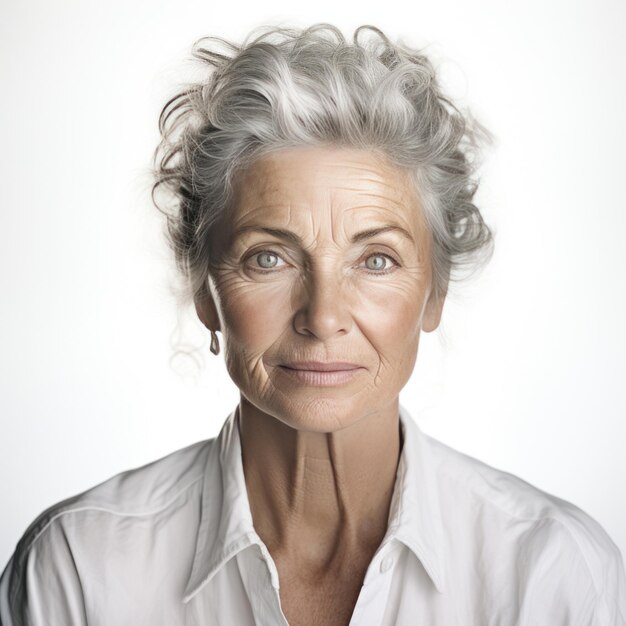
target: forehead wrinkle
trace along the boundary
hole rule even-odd
[[[375,192],[370,191],[366,188],[362,187],[352,187],[341,185],[337,185],[337,189],[354,192],[357,193],[372,194]],[[397,185],[390,184],[380,185],[380,186],[384,186],[394,190],[394,191],[398,189]]]
[[[411,232],[412,226],[411,222],[415,214],[414,210],[401,211],[399,212],[388,206],[379,206],[371,204],[353,205],[345,208],[346,214],[350,213],[351,220],[357,220],[362,223],[365,220],[373,220],[372,228],[389,223],[397,223]],[[406,209],[405,205],[397,205],[402,209]],[[358,215],[361,211],[364,215]]]
[[[328,229],[333,240],[343,232],[345,239],[347,224],[344,217],[351,213],[350,219],[363,221],[354,211],[371,210],[376,221],[376,213],[385,212],[400,220],[403,225],[413,225],[408,230],[413,232],[420,215],[415,215],[415,198],[411,197],[409,202],[404,201],[409,196],[403,171],[378,162],[371,164],[343,155],[330,161],[323,159],[316,161],[329,174],[324,184],[307,189],[306,195],[315,194],[304,201],[294,203],[289,196],[295,182],[299,190],[298,180],[301,175],[296,168],[295,174],[290,170],[291,158],[285,163],[281,156],[277,159],[272,157],[255,163],[255,167],[247,170],[249,184],[244,185],[242,198],[248,202],[240,205],[244,214],[236,216],[236,222],[248,222],[261,215],[268,219],[271,211],[281,225],[302,223],[298,217],[310,220],[309,233],[314,233],[313,240],[319,239],[324,227],[323,220],[316,224],[316,212],[311,210],[312,202],[320,202],[320,191],[328,197],[321,202],[321,208],[327,209],[330,216]],[[337,180],[337,162],[345,168],[343,180],[351,176],[358,179],[342,187],[341,175]],[[360,202],[355,207],[342,191],[357,195]],[[249,209],[244,205],[257,199],[266,200],[262,205]],[[366,182],[374,185],[377,193],[360,187],[357,182]],[[277,195],[285,197],[286,202],[271,202]],[[332,216],[337,210],[344,215],[338,220]],[[387,188],[395,193],[389,194],[383,193]],[[284,209],[283,213],[274,209]],[[400,211],[394,210],[396,206]]]
[[[359,151],[359,156],[365,157],[368,162],[365,162],[357,156],[353,156],[345,152],[334,158],[328,164],[329,168],[334,168],[334,163],[340,161],[347,169],[359,172],[368,172],[378,176],[380,171],[395,171],[395,168],[391,168],[390,165],[378,156],[370,151],[363,152]]]
[[[329,187],[327,195],[327,202],[328,216],[330,235],[330,241],[337,241],[335,237],[335,222],[333,212],[333,191]],[[339,222],[343,222],[343,219],[340,219]]]
[[[235,188],[239,190],[241,195],[247,195],[246,193],[250,187],[256,188],[259,195],[268,194],[275,191],[278,187],[276,179],[272,174],[272,168],[268,162],[261,160],[253,163],[239,173],[236,177],[234,183]]]
[[[405,203],[381,196],[369,196],[372,198],[377,198],[384,201],[379,204],[374,202],[368,202],[365,204],[351,204],[345,208],[346,210],[353,209],[360,209],[364,210],[367,209],[387,211],[391,212],[392,214],[401,216],[403,213],[412,214],[414,210],[414,207]]]
[[[362,201],[375,200],[382,202],[384,204],[391,204],[407,209],[414,204],[414,200],[405,193],[398,193],[397,188],[390,187],[395,193],[388,193],[372,191],[342,187],[339,190],[338,196],[347,203],[349,203],[350,199],[341,198],[342,194],[341,192],[347,191],[357,199]]]
[[[339,192],[344,191],[370,197],[380,198],[386,201],[401,202],[411,204],[417,199],[414,190],[413,186],[407,183],[406,179],[398,180],[387,180],[382,178],[378,180],[369,180],[373,184],[373,188],[350,185],[337,185],[336,187]]]
[[[398,181],[396,180],[390,182],[387,180],[391,177],[382,175],[376,175],[372,177],[368,177],[359,175],[357,177],[359,181],[370,184],[375,185],[396,189]],[[362,190],[362,188],[357,188],[356,191]]]
[[[259,217],[267,218],[274,209],[287,207],[289,212],[289,205],[285,205],[284,203],[278,203],[274,204],[263,204],[258,206],[246,207],[245,205],[235,212],[233,219],[233,225],[234,229],[245,228],[252,223],[256,223]]]
[[[387,157],[370,150],[358,150],[358,154],[361,158],[345,153],[340,156],[338,160],[350,170],[368,173],[378,180],[383,177],[396,176],[402,176],[407,174],[409,170],[394,163]],[[332,162],[328,165],[332,168],[334,165]]]

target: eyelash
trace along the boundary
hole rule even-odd
[[[244,259],[246,261],[263,253],[268,253],[276,256],[282,259],[282,256],[272,249],[261,249],[253,252]],[[366,259],[372,256],[382,256],[392,261],[396,267],[400,264],[392,256],[386,253],[380,251],[378,252],[372,252],[365,257]],[[395,270],[393,267],[383,271],[365,270],[367,274],[379,276],[388,274]],[[264,270],[256,268],[248,268],[253,272],[261,274],[267,274],[272,273],[276,270]]]

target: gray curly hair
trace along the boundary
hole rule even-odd
[[[322,23],[302,29],[268,26],[253,30],[240,46],[218,37],[203,37],[194,43],[192,53],[207,71],[205,79],[188,85],[164,105],[159,118],[161,140],[154,154],[152,197],[155,206],[166,215],[168,240],[185,280],[185,296],[193,300],[204,296],[208,277],[220,257],[236,173],[264,154],[286,147],[333,144],[365,149],[384,155],[392,163],[411,171],[433,241],[432,296],[444,295],[457,270],[481,266],[493,253],[493,235],[472,200],[479,184],[474,177],[480,143],[491,139],[489,132],[467,113],[463,114],[441,91],[432,62],[423,54],[400,43],[392,43],[380,29],[365,24],[355,30],[351,44],[334,25]],[[156,199],[164,191],[165,203]]]

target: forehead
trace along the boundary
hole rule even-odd
[[[408,172],[390,163],[374,152],[341,147],[301,147],[285,149],[263,156],[235,178],[235,200],[233,204],[233,218],[237,227],[261,220],[282,223],[303,220],[317,222],[328,219],[348,225],[356,220],[371,219],[392,220],[408,228],[416,229],[421,226],[421,212],[414,184]]]

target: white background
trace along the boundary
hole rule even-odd
[[[200,346],[207,365],[195,378],[186,359],[170,360],[178,327],[183,341],[197,345],[206,335],[190,314],[177,328],[177,309],[170,289],[171,261],[161,233],[161,219],[149,198],[151,154],[158,140],[157,116],[188,70],[191,44],[205,34],[240,40],[252,27],[271,22],[299,26],[329,20],[350,36],[359,24],[371,23],[412,45],[427,47],[454,99],[471,109],[498,138],[485,163],[478,200],[496,233],[496,252],[488,268],[447,301],[440,330],[423,336],[415,374],[400,398],[425,431],[452,446],[578,505],[601,523],[624,553],[626,546],[625,370],[626,270],[624,179],[626,131],[626,4],[621,0],[500,2],[488,0],[397,3],[364,1],[341,7],[337,0],[248,2],[77,2],[5,2],[0,28],[1,220],[0,429],[0,569],[28,524],[42,510],[117,473],[155,459],[192,442],[214,436],[239,398],[221,359]]]

